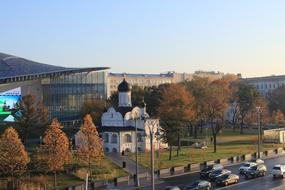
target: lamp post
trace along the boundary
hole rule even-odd
[[[260,158],[260,153],[261,139],[261,127],[260,118],[261,112],[261,108],[262,107],[258,106],[256,108],[258,116],[258,155],[257,156],[259,160]]]
[[[150,161],[151,159],[151,184],[152,188],[150,189],[154,190],[155,189],[154,182],[154,157],[153,142],[153,138],[154,136],[158,136],[160,135],[159,132],[158,128],[159,124],[159,120],[155,119],[148,119],[145,122],[145,124],[148,128],[149,130],[150,140],[151,156]]]
[[[137,120],[140,119],[139,114],[138,112],[132,112],[131,116],[135,123],[135,154],[136,170],[135,183],[136,187],[139,187],[140,185],[139,180],[138,161],[138,145],[137,130]]]

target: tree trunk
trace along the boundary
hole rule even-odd
[[[217,148],[216,145],[217,147],[216,140],[217,134],[215,133],[213,134],[214,148],[214,153],[216,153],[217,149]]]
[[[242,118],[240,126],[240,134],[243,134],[244,120],[243,118]]]
[[[197,139],[197,127],[199,126],[195,125],[194,126],[194,138]]]
[[[54,171],[54,188],[55,188],[57,183],[56,180],[56,171]]]
[[[169,150],[169,160],[172,160],[172,145],[170,145]]]
[[[179,157],[179,153],[181,148],[181,143],[180,136],[178,136],[177,143],[178,143],[177,150],[177,157]]]
[[[15,189],[15,185],[14,172],[12,172],[12,189],[14,190]]]

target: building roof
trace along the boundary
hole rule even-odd
[[[273,75],[271,76],[256,77],[248,78],[244,78],[242,79],[249,82],[253,82],[268,81],[283,80],[285,79],[285,75]]]
[[[144,74],[140,73],[142,74],[138,73],[137,74],[131,73],[110,73],[107,75],[117,77],[135,78],[159,78],[163,77],[168,78],[172,78],[173,76],[173,74],[172,73],[160,74]]]
[[[133,126],[129,126],[119,127],[115,126],[117,127],[111,126],[101,126],[97,128],[98,132],[113,132],[128,131],[135,131],[135,127]],[[136,129],[139,131],[144,131],[143,129],[139,128]]]
[[[103,67],[81,68],[69,68],[51,65],[40,63],[19,57],[2,53],[0,53],[0,83],[5,81],[5,79],[9,79],[17,77],[30,76],[45,77],[43,76],[50,77],[52,73],[53,74],[57,73],[58,74],[66,74],[71,73],[88,72],[102,70],[108,69],[108,67]]]

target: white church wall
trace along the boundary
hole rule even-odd
[[[122,113],[116,112],[116,110],[112,107],[110,108],[109,108],[107,112],[103,113],[103,116],[102,114],[101,120],[102,126],[124,126],[124,120],[121,114]]]

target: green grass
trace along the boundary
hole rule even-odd
[[[245,134],[239,134],[239,131],[233,133],[232,130],[226,130],[222,132],[224,133],[218,135],[217,140],[217,152],[213,154],[213,145],[209,145],[207,149],[199,149],[191,147],[182,147],[179,158],[176,155],[176,149],[174,149],[172,159],[171,161],[168,160],[169,156],[169,150],[159,150],[159,157],[156,151],[155,155],[155,168],[158,169],[167,168],[175,166],[183,166],[192,163],[201,163],[205,161],[215,160],[223,158],[227,158],[235,156],[257,152],[257,139],[256,130],[249,130],[245,131]],[[146,167],[150,167],[150,153],[141,153],[139,156],[139,162]],[[261,151],[282,147],[284,147],[284,144],[262,144]],[[129,155],[131,159],[136,158],[134,154]],[[199,137],[199,141],[201,141],[201,137]],[[208,133],[210,135],[209,130]],[[190,140],[193,141],[193,139]]]
[[[92,167],[92,175],[94,180],[113,180],[114,178],[127,175],[127,173],[121,168],[112,163],[109,159],[105,157],[100,163],[93,164]],[[86,165],[82,165],[81,163],[80,167],[82,167],[77,171],[76,176],[77,176],[83,180],[88,170],[88,168]]]

